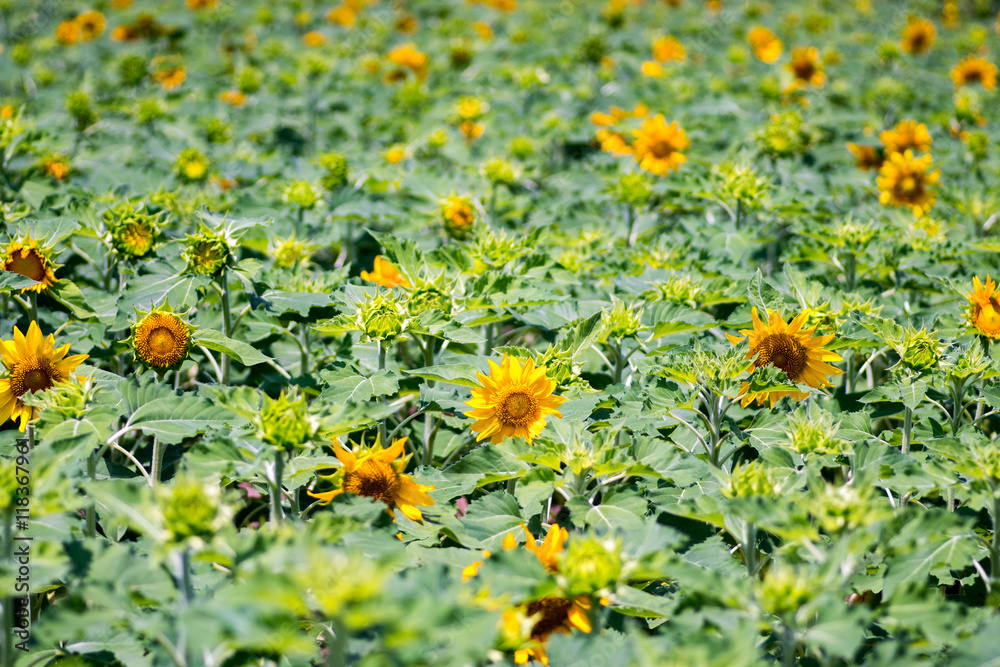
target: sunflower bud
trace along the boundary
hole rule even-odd
[[[174,164],[174,169],[177,174],[183,181],[190,182],[196,182],[203,181],[207,178],[210,165],[209,158],[194,147],[183,150],[177,157]]]
[[[467,239],[472,234],[476,219],[475,212],[468,198],[454,195],[448,197],[441,202],[441,207],[445,230],[450,237],[459,240]]]
[[[589,537],[585,539],[574,539],[562,558],[560,571],[566,574],[569,581],[569,593],[580,594],[592,593],[615,583],[621,573],[622,561],[620,554],[620,544],[613,541],[599,539],[595,537]]]
[[[613,299],[612,308],[602,311],[602,338],[621,340],[635,335],[642,329],[641,318],[643,309],[631,307],[617,299]]]
[[[261,417],[261,438],[265,441],[279,449],[287,451],[299,448],[310,439],[315,429],[315,425],[308,414],[306,400],[302,395],[292,401],[283,391],[276,400],[265,396]]]
[[[775,488],[768,474],[767,470],[755,460],[747,464],[739,464],[735,466],[730,476],[728,488],[723,490],[723,495],[729,498],[744,498],[758,496],[774,496]]]
[[[548,349],[536,359],[536,367],[545,367],[547,375],[559,386],[564,386],[579,375],[580,367],[574,365],[571,351],[550,345]]]
[[[117,253],[123,257],[131,259],[139,259],[149,254],[160,236],[160,223],[163,212],[154,215],[145,212],[143,202],[134,208],[131,203],[127,202],[104,213],[103,217],[108,229],[108,240]]]
[[[132,112],[136,121],[141,124],[150,124],[162,119],[167,116],[167,108],[165,103],[160,99],[153,97],[147,97],[137,101]]]
[[[35,408],[41,412],[45,418],[50,419],[54,422],[83,418],[92,412],[96,395],[101,388],[90,378],[80,379],[72,374],[66,381],[56,384],[44,392],[28,393],[22,396],[22,402]]]
[[[148,67],[145,58],[137,54],[130,54],[125,56],[119,61],[118,68],[119,78],[122,85],[132,87],[140,85],[148,75]]]
[[[297,240],[294,234],[286,239],[275,239],[269,248],[269,255],[273,258],[276,265],[285,268],[291,268],[297,264],[304,266],[308,265],[317,248],[314,244],[304,241]]]
[[[169,542],[178,544],[191,541],[210,540],[221,526],[221,493],[218,485],[205,485],[201,481],[191,477],[180,477],[174,479],[169,486],[164,485],[157,488],[157,501],[163,520]]]
[[[338,153],[329,153],[321,155],[319,159],[320,165],[326,172],[321,178],[320,184],[327,190],[334,190],[348,184],[349,180],[349,164],[346,157]]]
[[[322,193],[321,189],[304,180],[295,180],[284,188],[282,192],[282,201],[286,203],[295,205],[307,210],[310,210],[321,203]]]
[[[390,339],[399,336],[403,331],[405,320],[405,313],[402,308],[402,304],[391,297],[380,293],[379,295],[362,305],[360,313],[364,330],[369,339],[374,340]]]
[[[214,276],[233,263],[234,259],[229,243],[225,237],[210,230],[203,229],[199,234],[187,237],[182,255],[188,264],[187,270],[192,273]]]
[[[603,36],[598,34],[589,36],[582,42],[579,48],[579,56],[582,61],[595,65],[601,62],[601,61],[607,53],[608,48],[607,43]]]
[[[840,451],[843,441],[836,437],[839,427],[839,422],[835,422],[832,414],[824,410],[804,409],[800,408],[788,416],[787,427],[785,433],[792,448],[801,455],[835,453]]]
[[[812,135],[806,127],[800,114],[794,110],[786,113],[772,115],[769,124],[755,134],[759,149],[764,153],[772,157],[779,158],[790,157],[804,152],[812,142]]]
[[[212,118],[205,121],[202,126],[202,131],[207,142],[211,144],[223,144],[229,142],[232,135],[232,131],[230,126],[225,120],[217,118]]]
[[[431,285],[413,291],[405,304],[410,315],[415,317],[428,310],[439,310],[449,316],[452,310],[452,302],[449,296]]]
[[[185,319],[173,312],[168,302],[161,307],[155,307],[147,314],[136,309],[137,321],[132,328],[132,334],[128,340],[135,357],[148,367],[161,371],[177,367],[187,356],[192,345],[192,333],[196,327],[187,323]]]
[[[84,91],[80,90],[71,93],[66,96],[65,103],[65,107],[67,111],[74,120],[77,132],[81,132],[95,123],[98,118],[96,111],[93,109],[90,96]]]
[[[510,163],[502,158],[496,157],[488,160],[484,165],[483,172],[487,179],[495,185],[501,185],[512,186],[516,181],[517,177],[513,167]]]
[[[430,150],[436,151],[442,149],[447,144],[448,138],[448,134],[446,130],[440,128],[434,131],[427,137],[427,145]]]
[[[759,604],[766,612],[780,616],[794,614],[813,597],[814,591],[823,589],[811,580],[804,571],[799,570],[788,564],[776,564],[767,570],[762,582],[758,586],[756,591]]]
[[[904,365],[913,370],[918,371],[928,370],[937,366],[940,360],[940,342],[933,332],[929,333],[924,329],[917,331],[910,326],[902,343],[902,361]]]
[[[509,149],[510,153],[516,158],[520,160],[526,159],[534,154],[534,145],[530,138],[521,136],[523,137],[517,137],[512,140]]]
[[[716,169],[719,181],[718,194],[723,200],[742,203],[744,207],[752,211],[760,208],[766,198],[770,185],[766,178],[757,175],[752,166],[746,162],[740,163],[723,163]]]
[[[617,200],[634,208],[643,208],[651,201],[653,193],[649,179],[641,173],[622,174],[614,185],[614,195]]]

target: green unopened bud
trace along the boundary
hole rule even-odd
[[[182,543],[192,540],[210,540],[214,535],[220,526],[220,511],[221,493],[218,485],[206,485],[196,478],[182,476],[173,480],[171,484],[157,487],[157,500],[163,519],[168,541],[176,543]]]
[[[534,145],[530,138],[526,137],[516,137],[511,142],[509,149],[511,155],[520,160],[526,159],[534,154]]]
[[[497,157],[487,160],[483,168],[484,176],[494,184],[511,186],[516,180],[516,174],[512,165],[502,158]]]
[[[208,157],[195,148],[187,148],[180,153],[176,159],[174,166],[175,172],[181,180],[188,182],[195,182],[204,181],[208,176],[210,164]]]
[[[125,86],[137,86],[143,82],[148,75],[148,68],[146,59],[137,54],[130,54],[123,57],[119,62],[118,68],[120,81]]]
[[[407,310],[411,316],[417,316],[426,311],[435,309],[443,312],[447,315],[450,315],[452,308],[452,301],[450,297],[435,287],[429,286],[417,289],[411,292],[406,304]]]
[[[96,111],[93,109],[90,96],[84,91],[80,90],[71,93],[66,96],[65,103],[65,107],[67,111],[75,121],[77,131],[81,132],[95,123],[98,117]]]
[[[643,297],[651,301],[665,301],[685,304],[693,308],[697,307],[699,297],[704,290],[701,285],[697,283],[688,275],[672,276],[666,281],[654,283],[652,287],[644,293]]]
[[[312,437],[316,424],[308,413],[308,408],[305,398],[301,396],[295,399],[282,392],[276,400],[266,396],[261,413],[261,440],[287,452],[300,447]]]
[[[320,182],[323,187],[328,190],[334,190],[348,184],[349,180],[349,165],[346,157],[338,153],[331,152],[320,156],[320,165],[326,172],[322,177]]]
[[[23,42],[16,45],[11,49],[10,55],[13,62],[22,67],[28,64],[31,60],[32,54],[30,44]]]
[[[402,333],[405,321],[405,314],[401,309],[401,305],[392,296],[380,293],[379,295],[362,306],[360,315],[364,331],[370,340],[379,340],[395,338]]]
[[[595,592],[616,583],[621,572],[622,562],[620,554],[620,544],[613,541],[599,539],[595,537],[589,537],[585,539],[574,539],[562,559],[560,569],[569,579],[569,593],[574,594],[583,594]]]
[[[137,101],[133,110],[133,115],[137,122],[141,124],[150,124],[165,117],[167,113],[167,106],[161,99],[153,97],[143,98]]]
[[[734,467],[730,476],[728,488],[722,490],[725,496],[731,498],[742,498],[760,496],[770,497],[774,495],[775,489],[774,485],[770,478],[767,470],[755,460],[747,464],[738,464]]]
[[[929,333],[924,329],[917,331],[910,326],[902,343],[902,361],[905,366],[916,371],[922,371],[937,367],[940,361],[941,351],[941,345],[940,341],[933,332]]]
[[[580,46],[579,51],[580,58],[585,62],[598,65],[607,53],[608,47],[603,35],[591,35],[586,38]]]
[[[989,145],[989,137],[984,132],[976,131],[969,134],[967,140],[967,147],[970,155],[975,159],[980,161],[986,158]]]
[[[814,515],[820,527],[829,534],[834,534],[868,525],[879,519],[879,513],[868,501],[868,497],[855,486],[846,484],[842,485],[826,485],[822,494],[817,501],[809,505],[810,512]]]
[[[634,208],[641,208],[649,204],[653,193],[650,180],[643,173],[629,173],[621,176],[615,184],[614,189],[614,194],[617,200]]]
[[[321,202],[322,194],[322,190],[318,187],[305,180],[295,180],[284,188],[282,192],[282,201],[289,204],[295,205],[307,210],[314,208],[317,204]]]
[[[22,398],[23,402],[38,409],[46,419],[56,422],[72,419],[81,419],[92,413],[96,396],[100,388],[91,378],[86,378],[80,382],[75,374],[65,382],[58,383],[44,392],[28,393]]]
[[[248,94],[253,93],[260,89],[264,79],[264,75],[260,70],[254,67],[246,67],[240,71],[237,77],[237,86],[241,92]]]
[[[192,273],[212,276],[216,275],[224,268],[230,265],[234,259],[228,242],[225,237],[208,230],[203,230],[198,234],[187,238],[182,254],[188,265],[188,271]]]
[[[779,616],[785,616],[794,614],[813,597],[814,591],[821,590],[822,586],[817,587],[817,582],[812,581],[805,571],[796,568],[790,565],[782,563],[772,566],[766,573],[762,581],[758,586],[756,591],[758,602],[764,611]]]
[[[452,195],[441,202],[441,210],[445,229],[450,237],[460,240],[468,238],[472,234],[476,220],[475,212],[470,201],[465,197]]]
[[[557,386],[564,386],[579,374],[579,368],[574,366],[571,351],[550,345],[548,349],[534,361],[537,368],[545,367],[547,376],[556,382]]]
[[[760,208],[766,198],[770,185],[767,179],[758,175],[748,161],[739,163],[722,163],[716,170],[719,180],[718,194],[724,200],[742,203],[744,207],[753,210]]]
[[[232,131],[228,123],[224,120],[216,118],[210,118],[203,122],[202,130],[207,141],[212,144],[221,144],[226,143],[231,139]]]
[[[816,454],[835,453],[839,451],[843,442],[836,438],[840,423],[835,422],[832,414],[824,410],[800,408],[788,416],[786,434],[788,441],[796,452],[803,455]]]
[[[613,299],[612,309],[605,309],[602,313],[602,338],[607,339],[615,339],[620,340],[634,336],[642,329],[641,318],[643,309],[632,307],[617,299]]]

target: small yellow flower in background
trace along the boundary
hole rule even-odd
[[[191,346],[191,334],[195,327],[189,324],[171,309],[168,303],[161,307],[155,307],[148,313],[136,312],[140,317],[132,329],[132,334],[129,340],[135,357],[148,367],[160,370],[170,369],[181,363],[187,356]]]
[[[765,325],[759,318],[757,308],[752,308],[752,329],[739,330],[745,338],[726,335],[734,346],[748,339],[750,349],[744,359],[753,361],[746,370],[751,373],[762,367],[773,366],[783,370],[791,382],[802,383],[815,388],[831,386],[827,376],[842,374],[842,371],[826,363],[828,361],[842,361],[841,356],[823,347],[834,339],[834,335],[814,336],[815,328],[801,331],[808,313],[801,313],[786,324],[778,311],[768,310],[768,321]],[[741,405],[745,407],[755,400],[759,406],[767,399],[771,407],[784,396],[790,396],[798,401],[809,397],[807,392],[791,391],[780,391],[749,393],[749,382],[744,382],[740,389]]]
[[[429,61],[428,55],[416,49],[415,45],[411,43],[406,43],[393,48],[386,56],[388,61],[397,66],[412,71],[416,76],[418,80],[422,81],[426,78]]]
[[[406,156],[406,151],[404,146],[397,144],[388,149],[384,155],[386,161],[391,164],[399,164]]]
[[[796,86],[805,86],[822,87],[827,79],[823,71],[818,49],[814,47],[797,47],[792,50],[790,62],[786,65],[786,69],[794,76]]]
[[[667,62],[680,62],[685,60],[686,56],[686,50],[682,44],[673,36],[667,36],[656,40],[652,46],[652,53],[655,60],[660,63]]]
[[[311,31],[303,34],[302,40],[305,45],[311,47],[319,47],[324,45],[327,41],[325,36],[320,31]]]
[[[597,131],[597,139],[600,144],[601,150],[619,156],[632,155],[634,151],[625,138],[620,132],[602,129]]]
[[[56,33],[57,42],[65,46],[73,45],[80,41],[81,36],[80,32],[80,28],[76,21],[71,19],[63,21],[57,26]]]
[[[466,141],[470,143],[484,134],[485,129],[483,123],[478,123],[472,120],[465,120],[461,122],[460,129],[461,132]]]
[[[182,180],[189,182],[196,182],[206,180],[210,164],[208,157],[195,148],[189,148],[182,151],[175,160],[174,167],[175,171]]]
[[[355,25],[356,21],[356,12],[346,5],[342,5],[327,11],[326,18],[329,22],[342,27],[351,27]]]
[[[11,241],[8,245],[0,265],[1,270],[17,273],[38,282],[38,284],[22,288],[20,292],[41,292],[54,285],[57,281],[54,274],[55,264],[51,261],[52,247],[42,247],[37,240],[28,235],[20,239]]]
[[[917,55],[925,53],[933,46],[936,35],[936,29],[933,23],[928,20],[911,16],[907,20],[907,25],[903,33],[901,46],[906,53]]]
[[[13,105],[7,104],[0,107],[0,119],[5,120],[11,119],[14,115],[16,110]]]
[[[37,322],[32,321],[25,336],[15,327],[13,331],[13,340],[0,341],[2,348],[2,361],[8,372],[8,377],[0,379],[0,424],[9,420],[20,421],[19,430],[24,433],[28,422],[37,417],[37,410],[24,404],[21,399],[25,393],[43,391],[68,380],[78,365],[89,356],[84,354],[68,356],[69,344],[56,348],[53,334],[43,338]]]
[[[966,315],[969,322],[974,327],[982,334],[993,339],[1000,338],[1000,295],[996,288],[996,283],[987,275],[985,284],[981,282],[978,276],[973,277],[973,291],[967,295],[969,306]]]
[[[770,64],[775,62],[781,55],[783,51],[783,44],[779,38],[771,31],[767,28],[762,26],[754,26],[748,33],[747,38],[755,57],[762,62]]]
[[[445,198],[440,202],[442,218],[444,222],[445,230],[451,238],[464,239],[469,238],[472,234],[476,220],[475,212],[472,204],[467,197],[452,195]]]
[[[640,70],[643,75],[650,78],[659,78],[663,76],[665,72],[661,64],[654,61],[644,61],[640,67]]]
[[[978,83],[988,90],[992,90],[996,86],[998,70],[997,66],[982,58],[971,55],[966,57],[952,69],[950,75],[956,87],[960,87],[974,83]]]
[[[923,152],[929,151],[933,141],[926,125],[912,120],[902,120],[893,128],[882,132],[879,137],[887,153],[898,152],[904,152],[908,150]]]
[[[111,0],[111,6],[116,9],[126,9],[132,6],[134,0]]]
[[[219,94],[219,100],[238,108],[243,106],[245,103],[247,98],[245,94],[238,90],[227,90],[229,91],[224,91]]]
[[[492,40],[494,36],[494,32],[489,24],[482,21],[478,21],[473,24],[474,29],[481,40],[486,41]]]
[[[636,160],[641,168],[659,175],[664,175],[672,170],[676,170],[687,160],[682,151],[690,145],[685,132],[675,120],[668,126],[662,114],[658,114],[652,118],[647,118],[639,129],[633,131],[635,138],[633,145]]]
[[[432,506],[436,503],[426,492],[435,489],[434,485],[421,485],[402,472],[405,466],[407,457],[402,455],[407,438],[403,437],[393,442],[389,449],[383,449],[379,441],[363,453],[357,454],[341,446],[338,440],[334,445],[335,454],[342,465],[341,469],[331,475],[320,477],[334,482],[336,489],[318,494],[308,490],[309,495],[320,500],[321,505],[327,505],[337,496],[345,492],[380,500],[389,506],[389,512],[394,505],[408,518],[414,521],[420,521],[424,518],[417,506]]]
[[[150,63],[153,79],[158,82],[163,89],[168,91],[173,90],[180,86],[184,81],[186,77],[186,68],[180,63],[178,58],[173,56],[156,56]]]
[[[488,105],[477,98],[471,97],[467,97],[460,100],[457,106],[457,113],[462,120],[474,120],[480,118],[488,109]]]
[[[884,205],[909,207],[917,216],[927,213],[936,201],[936,195],[928,188],[939,180],[940,171],[928,172],[932,162],[932,156],[928,154],[918,158],[914,158],[912,151],[908,150],[903,153],[892,153],[881,167],[876,182],[880,192],[880,202]]]
[[[533,359],[528,359],[523,365],[515,358],[505,355],[499,366],[490,359],[490,375],[476,373],[483,386],[472,390],[472,398],[465,403],[474,409],[463,413],[476,421],[470,427],[477,435],[476,442],[489,438],[495,444],[502,442],[504,438],[522,436],[530,444],[544,428],[547,416],[551,414],[561,418],[558,408],[567,399],[552,395],[557,383],[547,377],[545,367],[535,368]]]
[[[848,150],[855,155],[855,166],[859,169],[867,171],[880,169],[884,161],[883,153],[881,149],[875,146],[854,144],[849,142],[847,145]]]
[[[945,4],[942,10],[942,22],[946,27],[955,28],[959,26],[959,22],[960,10],[957,4],[954,0],[946,0]]]
[[[71,165],[68,159],[62,156],[54,155],[43,159],[41,163],[42,169],[46,175],[56,181],[63,181],[69,176],[71,169]]]
[[[361,279],[381,285],[388,288],[399,287],[406,289],[413,287],[406,278],[400,275],[396,268],[387,260],[381,256],[377,256],[373,263],[373,268],[371,272],[361,270],[360,275]]]
[[[212,8],[218,5],[218,0],[186,0],[186,6],[190,9],[196,11]]]
[[[106,20],[103,14],[95,10],[89,10],[79,15],[75,20],[79,28],[81,41],[90,41],[98,37],[105,31],[106,25]]]

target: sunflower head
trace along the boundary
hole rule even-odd
[[[794,76],[794,86],[799,87],[808,86],[819,87],[823,86],[826,80],[826,76],[824,72],[818,49],[814,47],[797,47],[792,50],[790,63],[785,67]]]
[[[363,270],[359,273],[362,280],[369,281],[388,288],[399,287],[404,289],[408,289],[412,287],[411,283],[403,276],[399,273],[395,266],[382,256],[377,256],[373,262],[373,268],[371,272]]]
[[[135,357],[148,367],[161,371],[177,367],[187,356],[192,344],[192,333],[196,327],[190,324],[180,314],[174,313],[168,302],[161,306],[154,307],[151,311],[144,313],[137,309],[137,320],[132,329],[132,334],[128,340]]]
[[[505,355],[500,365],[490,360],[490,375],[477,374],[482,386],[472,390],[472,398],[465,403],[473,409],[463,413],[476,421],[470,426],[479,441],[489,437],[494,444],[499,444],[506,437],[523,436],[529,444],[544,428],[547,416],[551,414],[561,418],[558,408],[566,399],[552,394],[557,384],[547,376],[545,367],[536,368],[532,359],[528,359],[523,365],[515,358]]]
[[[12,340],[0,342],[2,349],[2,361],[8,372],[7,377],[0,379],[0,423],[10,420],[20,421],[20,431],[24,432],[28,422],[37,417],[37,409],[25,404],[21,399],[25,394],[45,391],[68,380],[75,369],[88,355],[68,355],[69,343],[56,349],[53,334],[44,338],[36,321],[32,321],[25,335],[15,327]]]
[[[475,210],[470,199],[466,196],[452,195],[443,199],[440,203],[443,222],[446,233],[452,238],[459,240],[467,239],[472,235],[476,221]]]
[[[969,304],[966,314],[966,318],[970,325],[983,335],[993,339],[1000,338],[1000,294],[997,290],[997,284],[987,275],[985,283],[981,282],[978,276],[973,277],[973,290],[967,296]]]
[[[842,371],[825,362],[842,360],[841,356],[823,348],[834,339],[833,335],[813,336],[815,329],[802,330],[807,315],[803,312],[786,324],[778,312],[769,309],[766,325],[759,319],[757,309],[752,308],[753,328],[740,331],[749,343],[749,349],[744,359],[753,362],[746,370],[751,373],[760,368],[772,366],[784,372],[789,380],[795,383],[802,383],[815,388],[831,386],[827,376],[842,374]],[[759,406],[767,399],[771,407],[784,396],[790,396],[797,400],[804,400],[809,393],[797,391],[786,391],[750,392],[750,382],[744,382],[740,389],[741,403],[744,408],[755,400]],[[740,344],[744,338],[726,335],[732,344]]]
[[[903,153],[892,153],[881,167],[876,182],[880,192],[880,201],[883,205],[909,207],[917,217],[927,213],[936,201],[936,195],[930,188],[940,178],[940,171],[930,171],[932,156],[928,154],[915,159],[912,151],[908,150]]]
[[[197,149],[192,147],[183,150],[178,156],[175,161],[174,166],[175,171],[180,179],[186,182],[200,182],[207,179],[210,165],[209,158]]]
[[[936,29],[933,23],[925,19],[913,17],[909,17],[903,33],[902,42],[902,49],[907,53],[914,55],[922,54],[928,51],[932,46],[935,40],[936,34]]]
[[[332,499],[345,492],[382,501],[392,510],[393,506],[398,509],[409,519],[419,522],[423,517],[417,506],[432,506],[436,502],[426,493],[436,488],[432,485],[421,485],[402,472],[405,468],[407,458],[403,453],[407,438],[403,437],[393,442],[389,448],[384,450],[378,438],[372,447],[363,451],[357,446],[352,450],[344,449],[337,440],[332,446],[342,467],[333,474],[319,477],[332,483],[333,489],[319,493],[308,491],[310,496],[318,499],[321,505],[329,504]]]
[[[664,175],[672,170],[676,170],[687,160],[683,152],[690,144],[685,132],[675,121],[668,125],[661,113],[651,118],[647,118],[639,129],[634,130],[635,139],[633,146],[635,157],[641,168],[659,175]]]
[[[53,286],[57,281],[53,272],[59,265],[55,264],[51,259],[53,247],[42,245],[40,241],[26,235],[10,242],[3,256],[1,268],[6,271],[17,273],[36,281],[36,284],[21,289],[21,293],[30,292],[35,292],[39,293]]]
[[[182,255],[187,262],[187,269],[190,273],[214,276],[219,274],[224,268],[231,266],[235,259],[229,241],[225,235],[203,227],[198,234],[187,237]]]
[[[747,37],[756,58],[761,61],[768,64],[773,63],[779,58],[783,50],[783,44],[779,38],[771,31],[765,27],[761,26],[755,26],[748,33]]]
[[[956,88],[977,83],[989,91],[996,87],[998,69],[996,65],[980,57],[970,55],[965,58],[954,67],[950,74]]]
[[[882,149],[876,146],[848,143],[847,148],[855,157],[855,164],[856,168],[866,171],[879,170],[884,162],[884,154]]]
[[[145,204],[141,202],[134,207],[131,202],[126,202],[106,212],[103,217],[108,230],[108,241],[118,254],[125,258],[135,260],[147,256],[153,249],[161,234],[160,226],[165,212],[150,214],[145,209]]]
[[[929,152],[933,140],[926,125],[913,120],[901,120],[893,129],[883,131],[880,135],[880,139],[884,146],[887,153],[902,152],[909,150],[920,152]]]
[[[273,258],[276,265],[283,268],[291,268],[296,265],[307,266],[311,263],[311,259],[320,247],[307,241],[299,241],[293,233],[288,239],[276,238],[269,246],[268,254]]]
[[[304,396],[293,397],[283,392],[275,399],[265,396],[260,415],[260,430],[262,439],[277,448],[287,452],[302,447],[312,436],[317,425],[315,419],[308,414],[308,406]]]

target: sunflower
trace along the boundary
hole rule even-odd
[[[794,76],[796,86],[802,86],[811,85],[815,87],[822,87],[827,79],[823,71],[817,47],[798,47],[792,50],[790,63],[786,65],[787,70]]]
[[[69,176],[71,169],[71,165],[68,159],[59,155],[55,155],[45,158],[39,163],[45,175],[58,182],[64,180]]]
[[[478,433],[477,442],[489,437],[494,444],[499,444],[506,437],[522,436],[530,444],[545,426],[547,415],[552,414],[561,418],[558,408],[566,399],[552,394],[556,383],[547,377],[545,367],[535,368],[533,359],[528,359],[523,366],[514,358],[505,355],[500,366],[490,360],[490,376],[476,373],[483,387],[472,389],[472,398],[465,403],[474,409],[463,414],[477,420],[471,426],[471,430]]]
[[[631,155],[635,152],[628,143],[623,135],[618,131],[603,129],[597,130],[597,140],[600,144],[601,150],[618,156]]]
[[[186,357],[191,346],[191,334],[195,327],[189,324],[171,309],[168,302],[162,308],[156,307],[148,313],[137,312],[137,322],[132,329],[132,335],[129,340],[135,357],[149,367],[161,370],[177,367]]]
[[[973,83],[979,83],[986,89],[991,90],[996,86],[998,70],[997,66],[982,58],[970,55],[965,58],[952,69],[950,75],[956,87],[960,87]]]
[[[20,293],[29,292],[41,292],[53,286],[57,281],[54,274],[55,264],[51,261],[52,248],[41,247],[37,240],[25,235],[22,239],[11,241],[8,245],[0,268],[6,271],[17,273],[37,281],[37,284],[22,288]]]
[[[906,53],[917,55],[927,52],[932,46],[935,40],[936,34],[936,30],[933,23],[925,19],[910,17],[904,30],[902,40],[902,48]]]
[[[765,27],[761,26],[755,26],[748,33],[747,37],[756,58],[761,61],[768,64],[773,63],[779,58],[783,50],[783,43],[775,34]]]
[[[768,309],[768,324],[763,324],[759,319],[757,309],[752,308],[753,329],[740,330],[749,342],[749,350],[744,360],[753,360],[747,371],[751,373],[762,367],[773,366],[783,370],[791,382],[802,383],[815,388],[830,386],[827,376],[843,374],[840,370],[824,362],[843,360],[838,354],[822,348],[835,336],[814,336],[815,327],[805,331],[801,330],[808,314],[801,313],[786,324],[778,312]],[[763,392],[754,394],[749,392],[749,382],[744,382],[740,388],[741,404],[744,408],[754,400],[761,406],[766,398],[772,406],[785,395],[800,400],[807,398],[809,393],[796,391],[781,391]],[[741,343],[745,338],[726,335],[733,345]]]
[[[396,287],[409,288],[412,286],[406,278],[400,275],[396,268],[387,260],[383,256],[378,256],[374,259],[372,272],[361,270],[360,277],[364,280],[371,282],[390,288]]]
[[[884,155],[882,150],[876,146],[864,145],[859,145],[852,143],[848,143],[847,147],[850,152],[855,155],[855,164],[856,168],[867,171],[880,169],[885,160]]]
[[[969,306],[966,316],[970,324],[976,328],[980,333],[990,338],[1000,338],[1000,295],[996,288],[996,283],[987,275],[985,284],[981,282],[977,275],[973,280],[973,291],[968,294]]]
[[[216,275],[234,262],[232,250],[225,235],[217,233],[204,227],[198,234],[187,237],[181,256],[187,261],[187,270],[193,274]]]
[[[411,43],[406,43],[393,48],[386,56],[388,61],[397,66],[412,71],[420,82],[426,78],[429,62],[429,57],[424,53],[416,49],[415,45]]]
[[[881,167],[876,182],[881,192],[880,201],[883,205],[902,206],[908,207],[918,216],[928,212],[936,200],[936,195],[927,187],[936,183],[940,176],[940,171],[927,172],[933,162],[930,154],[914,159],[912,151],[908,150],[903,153],[892,153]]]
[[[655,60],[660,63],[667,62],[682,62],[686,57],[686,49],[675,37],[667,36],[659,39],[654,42],[652,48],[652,53]]]
[[[80,30],[80,38],[84,41],[91,41],[105,32],[106,20],[103,14],[95,10],[89,10],[79,15],[75,20]]]
[[[667,125],[662,114],[657,115],[644,121],[641,128],[633,131],[636,138],[633,145],[636,160],[643,169],[659,175],[667,174],[671,170],[676,170],[687,160],[682,151],[690,145],[685,132],[675,121]]]
[[[933,140],[926,125],[913,120],[901,120],[894,128],[881,132],[879,137],[887,153],[897,152],[901,153],[907,150],[912,150],[920,152],[929,152]]]
[[[441,207],[445,230],[451,238],[462,239],[468,238],[472,233],[476,220],[475,213],[469,198],[453,195],[442,200]]]
[[[9,420],[20,421],[19,430],[24,433],[28,422],[37,417],[37,410],[23,403],[20,398],[27,392],[44,391],[57,384],[67,381],[76,368],[88,355],[78,355],[66,356],[70,346],[66,344],[56,350],[53,333],[43,338],[37,322],[32,321],[25,336],[15,326],[12,341],[2,341],[2,361],[8,372],[8,377],[0,379],[0,424]]]
[[[335,497],[345,492],[380,500],[391,508],[394,504],[408,519],[421,522],[423,516],[417,505],[425,506],[434,505],[435,501],[426,492],[435,489],[434,485],[421,485],[402,472],[405,466],[407,457],[401,457],[407,437],[396,440],[388,449],[383,449],[379,440],[367,451],[358,455],[338,445],[334,446],[336,456],[342,464],[342,468],[331,475],[322,477],[334,482],[337,487],[330,491],[319,493],[308,491],[309,495],[318,499],[321,505],[329,504]]]

